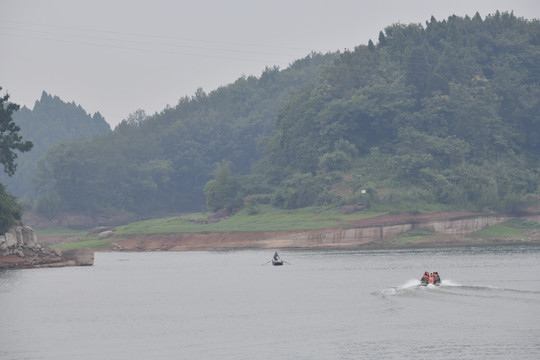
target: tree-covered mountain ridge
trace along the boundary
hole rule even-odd
[[[201,91],[154,116],[134,116],[118,125],[114,131],[90,140],[58,145],[50,150],[41,165],[40,179],[43,199],[54,199],[50,216],[56,211],[88,212],[123,211],[149,215],[168,212],[250,208],[255,213],[261,203],[287,208],[329,204],[350,205],[362,204],[373,209],[387,208],[413,210],[436,206],[450,208],[514,210],[524,203],[538,199],[540,180],[540,26],[538,19],[526,20],[505,12],[483,17],[478,14],[472,17],[453,16],[441,21],[432,18],[424,24],[394,24],[380,32],[378,40],[341,53],[311,54],[285,69],[267,68],[260,77],[243,77],[208,94]]]
[[[38,170],[38,161],[45,156],[48,149],[61,142],[67,142],[77,139],[89,140],[96,135],[102,135],[112,130],[100,113],[90,115],[79,105],[62,101],[58,96],[54,96],[43,91],[40,99],[35,102],[34,106],[31,110],[25,106],[13,113],[13,120],[21,128],[20,133],[23,138],[31,141],[34,145],[31,151],[19,154],[17,158],[17,171],[10,178],[4,173],[0,173],[0,183],[6,185],[9,191],[26,203],[30,202],[37,194],[33,181]]]
[[[478,13],[473,18],[452,16],[441,22],[433,18],[424,26],[417,24],[390,26],[380,33],[377,46],[372,41],[343,54],[320,77],[317,83],[294,94],[280,110],[276,135],[269,146],[259,175],[279,186],[273,200],[274,204],[290,208],[333,202],[366,202],[371,206],[398,204],[417,207],[424,203],[438,203],[446,206],[475,209],[492,208],[513,211],[520,203],[538,195],[540,142],[540,76],[540,26],[538,20],[527,21],[506,13],[497,13],[482,19]],[[331,190],[342,174],[341,193]]]

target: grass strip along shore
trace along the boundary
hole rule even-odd
[[[317,207],[292,210],[280,210],[270,207],[262,207],[256,214],[243,210],[233,216],[214,223],[207,223],[208,215],[203,213],[184,214],[136,222],[121,226],[114,227],[106,238],[95,233],[88,236],[89,230],[74,230],[62,228],[51,228],[35,229],[39,240],[59,249],[68,249],[88,247],[98,250],[134,250],[138,251],[179,249],[171,244],[179,239],[193,239],[183,250],[196,250],[199,243],[201,250],[212,246],[203,244],[206,238],[210,238],[223,244],[228,241],[234,242],[230,246],[234,246],[235,239],[242,239],[240,247],[250,247],[249,236],[253,237],[253,247],[259,247],[254,241],[277,235],[283,236],[320,231],[343,230],[364,226],[386,224],[402,224],[416,221],[421,218],[451,218],[463,214],[473,216],[471,212],[403,213],[393,213],[381,211],[361,211],[348,214],[340,213],[336,207]],[[516,217],[508,216],[506,220],[494,225],[487,226],[466,236],[451,236],[430,230],[413,228],[383,242],[369,244],[374,247],[420,247],[454,245],[512,244],[517,243],[540,244],[540,230],[539,215],[524,217]],[[118,245],[130,239],[137,239],[137,247],[131,246],[123,247]],[[158,239],[167,239],[163,246],[156,245]],[[155,242],[147,248],[144,243],[150,239]]]

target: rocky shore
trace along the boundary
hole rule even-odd
[[[90,249],[76,249],[62,252],[58,249],[52,249],[47,246],[38,243],[36,234],[31,227],[18,224],[4,234],[0,234],[0,270],[11,269],[22,269],[46,267],[83,266],[93,265],[94,259],[94,252]]]

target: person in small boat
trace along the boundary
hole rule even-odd
[[[427,284],[429,280],[429,273],[426,271],[422,277],[421,279],[421,283],[423,284]]]
[[[275,261],[279,261],[280,259],[280,258],[277,252],[276,251],[273,257],[274,262]]]
[[[433,275],[433,281],[434,279],[433,283],[435,284],[440,283],[440,278],[438,272],[434,272]]]

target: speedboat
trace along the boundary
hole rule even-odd
[[[436,286],[438,286],[441,284],[441,280],[439,275],[438,272],[429,273],[426,271],[422,277],[420,281],[422,286],[426,286],[430,284],[432,284]]]

